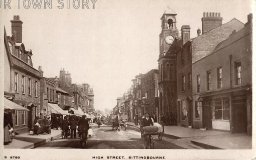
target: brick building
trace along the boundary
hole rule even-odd
[[[154,69],[150,71],[142,76],[141,81],[141,85],[142,103],[144,113],[149,113],[150,115],[154,115],[158,117],[159,117],[158,98],[158,70]]]
[[[40,82],[40,93],[41,91],[40,96],[40,102],[42,105],[42,110],[41,108],[42,112],[41,110],[43,116],[46,116],[51,115],[51,114],[50,110],[51,111],[48,107],[48,103],[55,103],[57,99],[56,98],[56,86],[55,81],[48,78],[43,77]]]
[[[134,77],[136,78],[132,80],[133,82],[133,91],[132,95],[134,96],[132,96],[133,112],[134,118],[136,118],[136,122],[140,116],[141,117],[142,117],[144,113],[142,107],[142,102],[141,85],[141,79],[143,75],[144,74],[140,74]]]
[[[249,22],[245,25],[236,19],[234,19],[193,39],[192,44],[192,77],[193,107],[194,111],[193,124],[194,128],[201,128],[225,130],[235,132],[250,132],[251,120],[251,73],[252,69],[251,62],[251,32],[251,18],[249,15]],[[213,17],[215,24],[215,16],[219,16],[219,14],[213,13],[204,13],[204,16]]]
[[[177,117],[178,125],[187,126],[192,126],[193,111],[192,98],[192,60],[191,51],[190,30],[190,26],[186,25],[181,26],[182,48],[177,53],[177,106]]]
[[[32,51],[25,49],[25,45],[22,42],[22,22],[19,16],[14,16],[14,20],[11,20],[11,24],[12,36],[7,36],[5,32],[4,42],[7,50],[6,51],[9,61],[5,61],[5,65],[10,65],[10,69],[5,71],[5,86],[10,86],[7,88],[5,88],[7,92],[12,93],[14,102],[28,109],[28,112],[22,111],[15,111],[13,118],[14,126],[14,130],[17,132],[23,132],[28,130],[32,128],[35,117],[40,115],[40,111],[41,107],[40,102],[40,80],[43,76],[43,72],[40,69],[38,70],[33,67],[32,56]]]

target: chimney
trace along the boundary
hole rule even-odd
[[[214,12],[204,12],[203,15],[202,20],[201,18],[202,22],[202,34],[204,34],[209,31],[222,25],[222,17],[220,17],[220,13]]]
[[[43,73],[42,66],[39,66],[38,68],[38,72],[39,71],[41,76],[43,77]]]
[[[201,30],[199,29],[197,29],[197,36],[200,36],[201,34]]]
[[[22,43],[22,23],[23,23],[20,19],[19,15],[15,15],[11,21],[12,35],[14,35],[15,39],[15,42],[20,43]]]
[[[188,41],[190,40],[190,26],[188,25],[183,25],[181,28],[181,33],[183,45]]]
[[[249,15],[248,13],[247,19],[247,23],[250,24],[252,23],[252,19],[253,17],[251,13]]]

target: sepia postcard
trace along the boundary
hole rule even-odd
[[[62,160],[167,160],[175,159],[212,160],[255,160],[255,114],[253,107],[253,82],[255,78],[253,68],[255,58],[252,54],[255,46],[253,30],[255,2],[251,0],[0,0],[0,61],[1,119],[2,125],[0,145],[0,160],[35,160],[39,159]]]

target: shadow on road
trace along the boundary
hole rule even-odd
[[[138,138],[132,138],[128,140],[90,140],[90,138],[87,142],[87,145],[85,149],[142,149],[144,148],[142,139]],[[78,139],[62,139],[60,140],[52,141],[42,146],[39,147],[42,148],[46,148],[44,149],[52,148],[71,149],[71,148],[76,149],[82,149],[80,144],[80,140]],[[163,141],[155,141],[155,145],[154,145],[156,149],[184,149],[174,144]]]

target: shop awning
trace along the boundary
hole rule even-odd
[[[70,110],[72,110],[76,116],[80,116],[84,115],[83,111],[80,111],[73,108],[70,108]]]
[[[51,113],[61,114],[63,115],[67,115],[69,114],[62,109],[56,104],[48,103],[48,105],[51,111]]]
[[[6,109],[21,110],[25,111],[29,111],[29,110],[11,101],[5,98],[4,99],[4,108]]]

